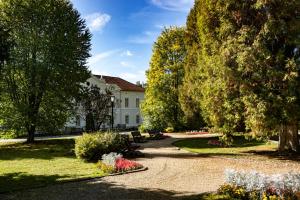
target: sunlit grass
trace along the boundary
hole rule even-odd
[[[230,147],[223,147],[215,146],[208,144],[209,139],[210,140],[218,140],[217,136],[212,138],[207,138],[187,139],[181,140],[174,143],[175,146],[179,147],[188,151],[203,154],[224,155],[246,155],[252,152],[253,151],[275,151],[277,147],[277,145],[271,142],[267,142],[254,140],[247,140],[242,137],[236,137],[235,136],[233,145]]]
[[[32,188],[66,181],[86,178],[99,177],[105,175],[98,169],[97,169],[93,163],[86,163],[76,158],[74,154],[74,139],[54,139],[56,140],[39,141],[32,145],[19,143],[9,144],[0,144],[0,193],[22,189]]]

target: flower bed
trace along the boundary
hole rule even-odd
[[[223,145],[224,147],[223,143],[217,140],[209,140],[207,144],[209,145],[222,147]]]
[[[300,174],[291,173],[271,175],[271,176],[260,173],[254,171],[250,172],[241,172],[233,170],[226,170],[225,174],[226,178],[226,184],[220,187],[218,191],[220,194],[224,194],[230,196],[231,198],[238,199],[275,199],[273,200],[286,199],[295,200],[299,198],[300,186]]]
[[[192,135],[196,135],[209,134],[209,132],[201,131],[192,131],[190,132],[186,132],[186,134]]]
[[[98,161],[97,166],[100,169],[106,173],[112,174],[129,172],[144,168],[142,167],[144,166],[136,162],[125,159],[121,154],[113,153],[113,152],[109,154],[104,154],[101,161]]]

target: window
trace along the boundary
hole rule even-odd
[[[140,99],[138,98],[136,98],[136,108],[139,108],[140,104]]]
[[[136,124],[139,124],[140,122],[140,116],[138,115],[136,115]]]
[[[120,99],[116,99],[115,107],[118,108],[122,107],[121,106],[121,100]]]
[[[76,117],[76,126],[80,127],[79,126],[81,125],[80,120],[80,116],[78,114]]]
[[[129,106],[129,98],[125,98],[125,108],[128,108]]]
[[[125,124],[129,124],[129,115],[126,115],[125,118]]]

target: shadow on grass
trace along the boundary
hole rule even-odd
[[[40,175],[33,175],[25,173],[20,172],[18,173],[9,173],[0,175],[0,194],[3,193],[7,193],[19,190],[25,190],[27,189],[41,187],[46,186],[52,184],[58,183],[60,179],[64,178],[68,178],[69,176],[52,175],[48,176]]]
[[[26,159],[30,158],[39,159],[45,159],[47,160],[52,159],[56,157],[74,157],[74,153],[72,151],[74,148],[75,143],[74,139],[52,139],[50,140],[40,141],[36,141],[36,142],[32,144],[22,143],[4,144],[0,146],[0,160],[7,160]]]
[[[274,159],[286,161],[286,160],[298,162],[300,161],[300,153],[291,152],[287,152],[271,151],[261,151],[251,150],[244,153],[250,153],[254,155],[263,156],[264,156],[270,159]]]
[[[229,199],[224,197],[216,196],[212,197],[211,195],[207,194],[191,194],[188,192],[180,192],[174,190],[153,189],[147,188],[130,188],[123,185],[119,185],[113,182],[108,182],[98,179],[99,180],[87,181],[82,181],[57,185],[35,189],[23,191],[16,192],[8,194],[0,195],[1,200],[8,199],[18,199],[29,200],[33,199],[38,200],[42,200],[46,199],[49,200],[66,199],[79,200],[83,199],[88,200],[96,199],[107,200],[123,200],[127,199],[134,200],[144,200],[142,199],[151,200],[198,200]]]

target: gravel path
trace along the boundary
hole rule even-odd
[[[224,169],[229,168],[248,170],[255,170],[267,173],[279,173],[291,171],[300,171],[300,163],[298,162],[275,160],[268,159],[256,156],[254,159],[246,157],[231,157],[203,156],[187,152],[171,145],[173,142],[181,138],[194,137],[206,137],[207,135],[190,136],[177,134],[170,134],[171,138],[157,141],[153,141],[142,144],[141,152],[145,153],[145,157],[136,160],[150,169],[146,171],[118,176],[107,177],[86,181],[62,184],[52,186],[8,195],[0,195],[0,199],[41,199],[54,200],[58,199],[62,200],[66,199],[71,200],[75,199],[96,200],[110,200],[119,199],[123,200],[127,199],[134,200],[142,199],[151,200],[163,200],[174,199],[176,200],[195,197],[200,193],[218,190],[218,186],[224,182]]]

